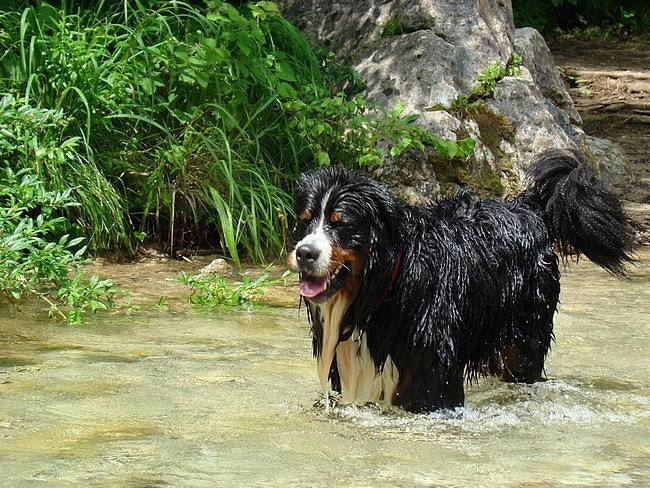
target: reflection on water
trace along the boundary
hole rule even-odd
[[[131,315],[103,316],[86,327],[68,327],[0,310],[0,458],[0,469],[5,486],[88,484],[110,486],[406,486],[650,485],[650,384],[648,350],[650,276],[647,252],[630,280],[616,280],[587,262],[572,266],[564,273],[562,301],[556,323],[557,340],[546,366],[549,381],[531,386],[508,386],[489,379],[469,388],[466,407],[456,413],[415,415],[379,406],[338,406],[327,415],[317,404],[320,394],[305,316],[295,306],[260,309],[251,312],[141,311]],[[168,285],[151,285],[160,270],[146,269],[149,282],[121,270],[117,272],[127,281],[143,283],[143,295]]]

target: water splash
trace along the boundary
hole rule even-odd
[[[423,414],[412,414],[397,408],[381,404],[354,404],[338,405],[335,398],[330,403],[329,394],[325,395],[325,410],[329,417],[369,429],[377,429],[386,433],[400,434],[405,432],[435,435],[463,432],[474,435],[485,435],[508,429],[527,429],[545,426],[561,426],[600,425],[617,423],[630,424],[649,417],[647,397],[623,392],[594,390],[589,384],[572,383],[561,379],[531,385],[515,385],[491,384],[479,391],[470,391],[466,407]]]
[[[324,409],[326,414],[329,414],[330,412],[329,390],[329,389],[330,388],[325,388],[323,389],[323,393]]]

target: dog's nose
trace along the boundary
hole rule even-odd
[[[299,265],[307,265],[312,264],[317,261],[320,255],[320,250],[316,247],[310,244],[306,244],[301,246],[296,249],[296,259]]]

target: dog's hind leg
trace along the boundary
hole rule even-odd
[[[501,380],[506,382],[527,383],[533,383],[543,380],[544,361],[546,353],[546,349],[540,344],[535,344],[531,341],[505,345],[502,349],[501,353],[502,363],[502,368],[498,376]]]
[[[518,304],[505,334],[499,345],[501,361],[498,377],[507,382],[532,383],[543,380],[545,358],[550,349],[553,338],[553,320],[559,298],[560,288],[557,258],[549,248],[533,258],[527,267],[528,273],[523,279],[524,286],[521,292],[513,302]]]

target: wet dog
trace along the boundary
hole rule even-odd
[[[296,200],[295,249],[289,254],[289,268],[300,274],[300,290],[312,326],[313,348],[320,382],[327,396],[330,386],[341,394],[342,402],[368,402],[383,401],[416,412],[458,407],[464,404],[464,382],[486,374],[498,375],[503,381],[532,383],[542,379],[545,358],[553,339],[553,319],[560,291],[559,261],[553,246],[564,256],[577,251],[616,275],[623,275],[626,262],[631,260],[626,220],[616,197],[599,181],[583,155],[575,150],[550,150],[537,157],[529,169],[526,189],[514,200],[480,199],[466,190],[423,207],[402,204],[388,190],[364,174],[328,167],[303,176]]]

